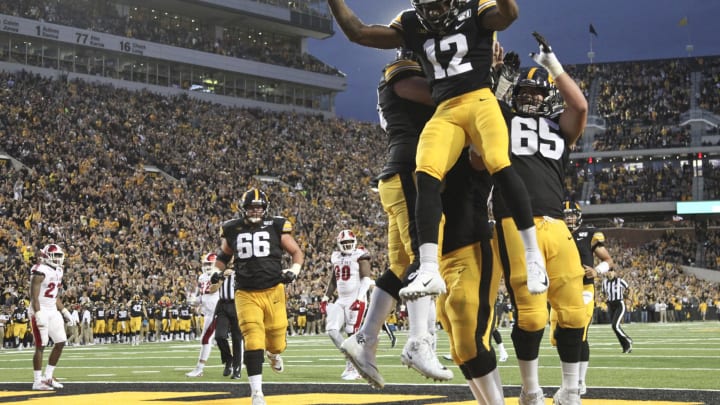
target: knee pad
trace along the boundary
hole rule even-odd
[[[262,367],[264,359],[264,350],[252,350],[244,352],[244,362],[246,366],[248,376],[258,375],[262,374]]]
[[[561,361],[569,363],[575,363],[580,361],[582,338],[584,329],[578,328],[568,329],[557,326],[555,333],[555,338],[557,342],[557,350]]]
[[[490,373],[497,367],[496,358],[494,350],[488,351],[483,350],[478,352],[478,356],[464,363],[471,378],[477,378],[482,377]]]
[[[386,292],[393,297],[396,301],[400,302],[399,291],[402,287],[402,283],[400,279],[390,270],[386,270],[376,281],[376,287],[381,289]]]
[[[511,336],[518,360],[531,361],[538,358],[540,345],[544,332],[544,328],[538,331],[530,332],[520,329],[516,324],[512,331]]]

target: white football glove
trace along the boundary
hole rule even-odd
[[[46,314],[39,310],[37,311],[36,311],[34,315],[35,319],[35,322],[38,328],[43,328],[47,327],[48,323],[48,319]]]
[[[530,53],[530,57],[537,63],[547,70],[552,77],[552,78],[556,78],[564,72],[563,67],[552,50],[552,49],[545,39],[538,32],[533,32],[533,35],[539,44],[539,53]]]
[[[63,310],[61,312],[66,321],[67,326],[71,327],[75,325],[75,322],[74,322],[70,313],[66,308],[63,308]]]

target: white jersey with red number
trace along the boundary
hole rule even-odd
[[[334,251],[331,256],[332,269],[334,273],[339,300],[350,299],[354,301],[357,297],[358,291],[360,284],[360,271],[359,260],[368,260],[372,257],[363,247],[359,247],[349,254],[344,254],[338,251]]]
[[[64,272],[63,268],[61,267],[54,268],[45,264],[35,264],[31,270],[31,275],[41,274],[45,276],[41,284],[39,294],[39,305],[42,310],[57,310],[57,306],[56,302],[59,291],[62,286],[62,280]]]
[[[203,314],[208,318],[212,318],[212,314],[214,313],[215,307],[219,299],[219,289],[212,293],[209,292],[211,285],[211,274],[203,272],[198,278],[198,294]]]

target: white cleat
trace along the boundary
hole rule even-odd
[[[341,345],[340,350],[353,365],[356,371],[362,378],[366,379],[371,386],[376,389],[382,389],[384,386],[384,379],[377,368],[376,363],[377,339],[370,341],[366,338],[362,332],[359,332],[345,340]]]
[[[41,380],[33,383],[32,390],[43,391],[53,391],[54,389],[51,385],[47,384],[47,382],[43,380]]]
[[[427,378],[439,381],[445,381],[450,380],[454,377],[452,371],[440,363],[436,355],[432,349],[432,337],[428,335],[418,339],[410,338],[404,347],[401,356],[401,360],[402,364],[414,369]]]
[[[586,384],[582,381],[580,381],[579,384],[579,393],[581,396],[586,394],[587,390]]]
[[[64,385],[57,380],[57,379],[53,377],[53,378],[45,380],[45,383],[55,389],[60,389],[64,388]]]
[[[284,370],[284,365],[282,357],[278,354],[273,354],[268,351],[266,351],[266,355],[269,362],[270,362],[271,368],[274,372],[278,373],[282,373]]]
[[[535,295],[544,293],[549,288],[549,279],[543,262],[541,259],[533,258],[527,258],[527,286],[530,294]]]
[[[569,390],[561,387],[555,394],[553,397],[553,405],[581,405],[581,400],[580,393],[579,389],[573,390]]]
[[[542,389],[531,393],[526,393],[522,387],[518,401],[519,405],[545,405],[545,398]]]
[[[196,367],[196,368],[189,372],[185,374],[188,377],[202,377],[203,375],[203,370]]]
[[[409,285],[399,290],[400,297],[406,300],[413,300],[425,296],[436,296],[446,292],[446,284],[439,273],[437,264],[429,263],[422,263]]]
[[[252,396],[252,405],[266,405],[266,402],[264,396],[262,392],[255,392]]]
[[[505,362],[507,361],[509,356],[508,355],[507,351],[504,350],[500,352],[499,358],[499,362]]]

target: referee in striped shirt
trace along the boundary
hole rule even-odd
[[[220,277],[222,280],[222,284],[219,290],[220,297],[215,310],[216,322],[216,332],[215,336],[218,347],[221,353],[221,360],[225,364],[223,376],[227,376],[232,375],[231,379],[239,379],[241,375],[242,353],[242,334],[240,330],[234,299],[235,287],[235,272],[229,272],[228,276]],[[232,350],[228,341],[228,335],[232,340]]]
[[[627,294],[629,286],[627,282],[620,277],[616,277],[615,271],[612,268],[607,271],[607,277],[602,284],[602,290],[607,299],[608,312],[610,316],[612,328],[616,335],[622,347],[624,353],[631,353],[633,340],[625,333],[620,324],[624,318],[626,308],[624,299]]]

